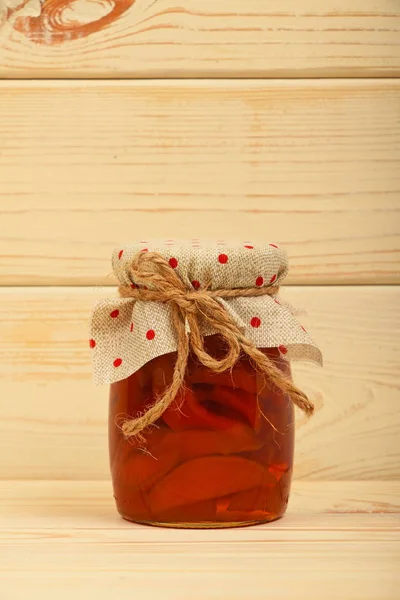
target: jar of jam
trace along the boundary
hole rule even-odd
[[[292,382],[289,358],[305,358],[320,362],[321,356],[308,334],[293,316],[290,308],[278,298],[279,285],[287,271],[286,254],[274,244],[241,244],[201,243],[197,240],[177,243],[144,242],[114,251],[113,265],[120,282],[120,299],[102,301],[94,310],[91,338],[96,381],[111,383],[109,414],[109,436],[110,462],[115,501],[119,512],[125,519],[146,524],[177,527],[210,528],[250,525],[275,520],[283,515],[288,503],[293,466],[294,436],[294,404],[311,415],[313,405]]]

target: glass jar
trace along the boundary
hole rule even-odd
[[[288,503],[292,471],[294,443],[294,414],[292,400],[254,370],[247,358],[240,359],[231,370],[218,374],[208,369],[191,356],[187,368],[184,389],[156,423],[144,430],[140,436],[126,439],[120,428],[121,421],[141,415],[165,390],[171,380],[177,353],[169,353],[155,358],[127,378],[111,384],[109,419],[109,440],[111,472],[117,509],[124,519],[153,525],[194,528],[211,528],[241,526],[271,521],[282,516]],[[261,349],[278,368],[290,377],[290,363],[284,358],[285,347]],[[221,358],[225,351],[222,339],[215,334],[205,338],[205,350],[216,358]]]

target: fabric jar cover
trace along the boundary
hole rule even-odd
[[[189,290],[198,289],[207,284],[210,289],[248,288],[281,285],[288,272],[288,261],[286,253],[274,243],[232,242],[153,240],[117,248],[113,253],[112,260],[113,270],[121,285],[136,285],[131,276],[130,267],[133,258],[139,251],[154,251],[160,253],[176,271]],[[170,308],[167,304],[118,297],[101,300],[95,307],[92,315],[90,346],[92,350],[95,384],[110,383],[125,379],[155,357],[175,351],[177,347],[176,334],[171,323]],[[217,299],[229,312],[246,335],[259,348],[277,347],[287,360],[308,360],[322,365],[322,355],[310,336],[294,317],[292,308],[276,296],[265,295],[257,297],[225,299]],[[204,324],[204,335],[214,334],[213,330]]]

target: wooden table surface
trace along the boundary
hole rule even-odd
[[[399,481],[331,482],[294,482],[289,512],[283,519],[268,525],[238,529],[214,530],[174,530],[133,525],[121,519],[115,511],[108,481],[4,481],[0,483],[0,596],[2,600],[29,598],[67,600],[71,599],[162,600],[248,600],[281,599],[393,600],[400,598]]]

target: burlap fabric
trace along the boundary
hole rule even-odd
[[[288,271],[288,260],[284,250],[271,243],[259,244],[231,242],[153,240],[139,242],[131,246],[119,247],[114,251],[112,259],[113,270],[121,285],[137,286],[137,282],[133,281],[130,268],[133,257],[140,251],[154,251],[166,258],[189,290],[203,289],[206,285],[211,290],[280,286]],[[95,306],[92,317],[90,346],[92,350],[95,383],[110,383],[126,378],[153,358],[177,350],[177,337],[171,322],[169,305],[163,303],[116,297],[102,300]],[[265,296],[261,297],[218,299],[234,319],[248,338],[258,347],[278,347],[287,360],[306,360],[322,364],[322,355],[309,335],[293,315],[293,310],[276,296]],[[214,332],[204,323],[204,336]]]

